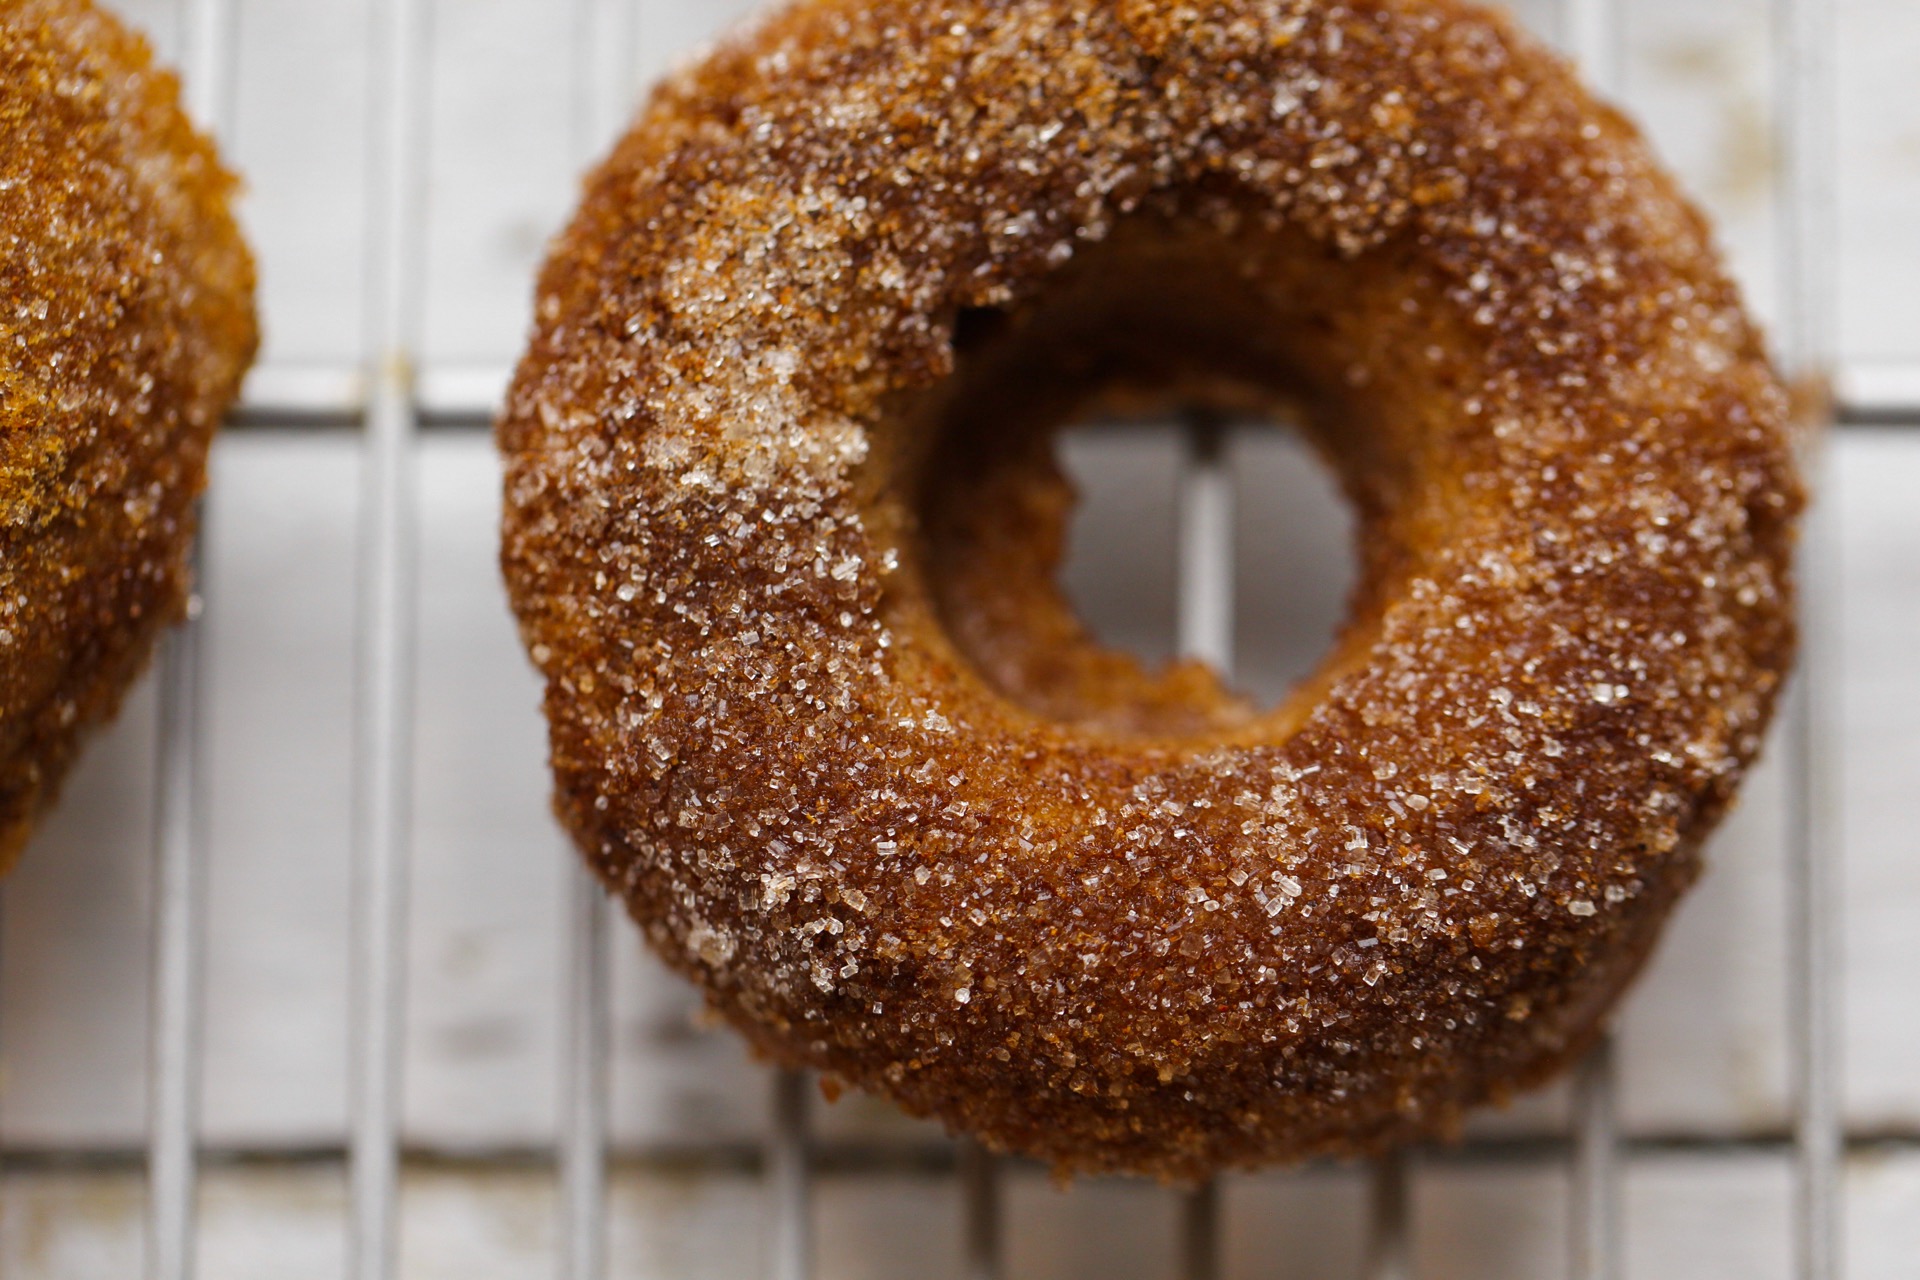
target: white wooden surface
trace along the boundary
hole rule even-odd
[[[265,1165],[214,1164],[201,1204],[206,1276],[341,1274],[347,945],[348,807],[358,445],[350,431],[278,427],[230,432],[217,448],[206,553],[210,920],[204,1137],[214,1150],[282,1154]],[[566,850],[547,816],[537,687],[517,648],[493,567],[496,468],[483,433],[452,429],[429,436],[421,454],[421,627],[405,1118],[410,1147],[447,1156],[505,1152],[505,1162],[415,1162],[404,1191],[404,1274],[415,1277],[548,1274],[555,1227],[552,1172],[524,1155],[552,1143],[556,1116]],[[143,1136],[148,887],[155,719],[149,687],[85,758],[64,803],[0,894],[0,1148],[25,1156],[0,1171],[0,1277],[128,1276],[139,1267],[141,1178],[121,1166],[50,1158],[136,1150]],[[1838,441],[1828,498],[1839,510],[1844,810],[1845,1105],[1852,1131],[1920,1137],[1920,999],[1912,979],[1912,940],[1920,935],[1920,509],[1920,431],[1855,429]],[[533,265],[571,201],[569,28],[553,0],[448,0],[435,6],[425,345],[428,386],[493,386],[518,347]],[[255,394],[309,375],[336,381],[360,359],[367,17],[373,0],[241,0],[231,151],[251,182],[245,215],[261,256],[268,347]],[[1785,1126],[1784,794],[1778,752],[1761,768],[1621,1022],[1621,1109],[1628,1133],[1658,1139],[1768,1139]],[[629,1162],[614,1177],[615,1276],[749,1275],[759,1261],[760,1184],[728,1164],[669,1169],[654,1156],[755,1141],[766,1125],[762,1073],[621,930],[616,975],[614,1129]],[[1763,311],[1772,303],[1767,5],[1761,0],[1631,0],[1629,98],[1704,200]],[[1911,87],[1920,11],[1910,0],[1841,0],[1841,343],[1850,361],[1920,362],[1920,98]],[[1345,515],[1299,447],[1278,434],[1235,441],[1240,667],[1245,684],[1271,696],[1309,664],[1337,614],[1346,574]],[[1785,1276],[1788,1165],[1763,1143],[1730,1151],[1641,1150],[1630,1159],[1624,1204],[1631,1277]],[[1153,656],[1172,648],[1174,436],[1075,436],[1068,457],[1087,494],[1069,586],[1103,635]],[[1564,1272],[1565,1172],[1540,1155],[1500,1166],[1440,1157],[1416,1177],[1416,1253],[1423,1277],[1556,1276]],[[1154,1186],[1098,1182],[1063,1194],[1023,1171],[1008,1186],[1010,1276],[1159,1276],[1172,1271],[1176,1202]],[[959,1205],[953,1182],[920,1170],[827,1176],[818,1194],[821,1273],[828,1276],[958,1275]],[[1230,1181],[1224,1254],[1229,1276],[1346,1276],[1359,1268],[1365,1191],[1351,1170]],[[1847,1166],[1849,1276],[1911,1280],[1920,1251],[1920,1145],[1857,1152]],[[634,55],[641,77],[744,5],[645,0]],[[814,1108],[822,1137],[920,1149],[939,1136],[868,1099]],[[1477,1131],[1513,1137],[1561,1131],[1567,1103],[1557,1089],[1480,1121]],[[173,3],[124,4],[166,49],[177,39]]]

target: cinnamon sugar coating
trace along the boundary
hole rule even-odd
[[[16,860],[36,817],[52,800],[85,732],[110,718],[126,688],[146,663],[158,633],[182,614],[189,585],[188,557],[211,433],[234,396],[254,348],[253,266],[226,207],[233,180],[180,111],[175,77],[154,67],[146,44],[85,0],[14,0],[0,7],[0,419],[0,873]]]
[[[1800,491],[1786,431],[1786,398],[1696,215],[1621,116],[1589,99],[1562,62],[1493,13],[1453,0],[800,0],[677,75],[597,173],[539,283],[536,331],[497,432],[507,463],[503,566],[529,651],[546,678],[559,816],[659,951],[758,1047],[1069,1171],[1133,1170],[1175,1178],[1450,1134],[1466,1109],[1546,1078],[1582,1051],[1645,956],[1758,745],[1792,650],[1789,561]],[[1334,652],[1281,707],[1257,711],[1196,665],[1149,673],[1085,635],[1051,581],[1070,499],[1047,450],[1058,423],[1101,406],[1175,400],[1295,410],[1360,511],[1362,579]]]

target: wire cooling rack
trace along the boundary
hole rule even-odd
[[[367,80],[361,358],[262,365],[237,417],[271,449],[319,435],[358,441],[358,521],[351,698],[351,880],[344,1131],[288,1140],[206,1142],[201,1125],[209,955],[206,773],[209,666],[203,623],[188,623],[169,639],[159,662],[144,1152],[105,1139],[33,1137],[2,1085],[38,1047],[0,1032],[0,1172],[23,1199],[34,1179],[73,1169],[144,1175],[142,1266],[156,1280],[211,1274],[196,1237],[207,1215],[201,1165],[246,1171],[289,1160],[345,1170],[340,1261],[355,1280],[400,1274],[407,1168],[424,1163],[455,1177],[508,1167],[547,1187],[529,1194],[549,1220],[537,1251],[568,1280],[629,1273],[608,1243],[618,1211],[609,1169],[718,1170],[758,1183],[759,1266],[779,1280],[816,1275],[819,1183],[851,1173],[930,1185],[954,1204],[953,1257],[928,1261],[927,1271],[977,1279],[1051,1272],[1044,1260],[1010,1258],[1036,1220],[1008,1203],[1009,1185],[1032,1171],[916,1130],[905,1143],[819,1134],[808,1080],[791,1072],[767,1075],[764,1135],[618,1151],[614,1141],[618,923],[584,873],[567,885],[557,1037],[561,1099],[545,1137],[463,1146],[410,1141],[404,1102],[419,678],[439,657],[422,646],[421,452],[431,438],[484,431],[505,377],[503,366],[426,358],[421,335],[429,283],[429,74],[437,46],[463,19],[458,5],[430,15],[427,0],[385,0],[368,10],[375,45]],[[1423,1168],[1564,1170],[1558,1244],[1536,1249],[1516,1273],[1607,1280],[1628,1274],[1627,1165],[1644,1158],[1769,1156],[1790,1169],[1786,1229],[1762,1249],[1761,1273],[1821,1280],[1843,1276],[1840,1205],[1848,1156],[1920,1149],[1906,1128],[1842,1121],[1835,961],[1843,916],[1832,871],[1839,840],[1837,535],[1832,511],[1816,511],[1806,542],[1806,656],[1772,749],[1783,781],[1786,885],[1780,897],[1789,1106],[1747,1126],[1679,1123],[1631,1133],[1619,1123],[1617,1054],[1606,1044],[1578,1071],[1561,1123],[1490,1131],[1457,1148],[1402,1154],[1367,1171],[1354,1269],[1368,1280],[1394,1280],[1449,1266],[1445,1197],[1423,1207],[1417,1182]],[[1835,333],[1831,8],[1821,0],[1770,0],[1773,61],[1766,91],[1774,173],[1772,282],[1776,339],[1790,368],[1810,380],[1829,374]],[[1145,447],[1171,479],[1176,547],[1170,645],[1230,670],[1238,636],[1235,501],[1246,502],[1243,433],[1196,421]],[[583,166],[620,125],[638,89],[630,51],[643,36],[643,0],[576,0],[547,18],[571,23],[570,160]],[[288,6],[235,0],[177,0],[175,12],[150,3],[141,15],[177,23],[178,56],[193,113],[227,133],[243,23],[274,21]],[[1187,1191],[1138,1191],[1173,1198],[1165,1257],[1120,1259],[1114,1274],[1293,1274],[1285,1255],[1229,1258],[1225,1242],[1248,1207],[1234,1180]],[[1538,14],[1604,90],[1622,83],[1624,0],[1565,0]],[[1920,418],[1920,378],[1895,363],[1840,371],[1839,418],[1887,424]],[[0,1262],[29,1274],[124,1274],[39,1260],[29,1246],[0,1238]],[[1754,1250],[1706,1250],[1692,1274],[1743,1275]],[[53,1229],[0,1207],[8,1232]],[[16,946],[5,953],[10,967],[38,962]],[[412,1255],[408,1273],[443,1274]],[[222,607],[213,575],[206,607]]]

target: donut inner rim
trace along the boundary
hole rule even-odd
[[[954,318],[956,370],[937,384],[892,399],[871,434],[875,447],[856,482],[863,519],[878,542],[899,546],[903,563],[882,603],[892,627],[906,630],[1011,715],[1054,721],[1081,735],[1207,748],[1282,739],[1303,722],[1320,694],[1365,657],[1383,607],[1423,556],[1412,534],[1442,528],[1465,514],[1436,445],[1446,434],[1474,357],[1467,335],[1446,331],[1444,302],[1426,294],[1408,258],[1387,248],[1356,263],[1296,234],[1235,216],[1224,230],[1218,208],[1211,219],[1173,210],[1134,216],[1013,309],[970,311]],[[1075,420],[1137,416],[1177,404],[1297,424],[1354,509],[1358,576],[1334,643],[1315,669],[1275,706],[1261,711],[1191,660],[1156,671],[1100,643],[1077,618],[1057,581],[1073,494],[1053,455],[1058,431]],[[1447,352],[1447,363],[1376,357],[1416,342],[1415,350]]]

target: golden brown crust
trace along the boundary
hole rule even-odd
[[[0,9],[0,356],[0,873],[16,858],[38,813],[50,803],[84,733],[109,718],[162,630],[184,608],[195,498],[203,487],[206,449],[254,351],[253,267],[226,205],[234,181],[179,109],[176,80],[153,66],[146,44],[85,0],[19,0]]]
[[[1129,1169],[1179,1177],[1450,1132],[1464,1109],[1551,1074],[1582,1048],[1643,958],[1757,745],[1792,648],[1788,564],[1799,490],[1785,435],[1785,398],[1695,215],[1622,118],[1588,99],[1559,61],[1490,12],[1451,0],[951,0],[802,0],[667,84],[601,170],[541,278],[537,330],[498,431],[508,464],[503,564],[528,647],[546,677],[559,814],[653,941],[753,1043],[1070,1170]],[[1148,396],[1295,403],[1361,512],[1363,579],[1336,651],[1285,705],[1259,716],[1191,670],[1156,678],[1092,647],[1047,582],[1065,496],[1035,440],[1113,385]]]

